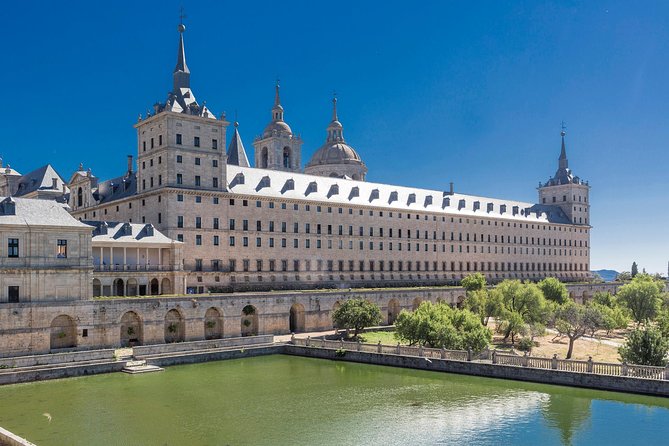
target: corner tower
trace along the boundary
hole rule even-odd
[[[561,150],[558,168],[554,176],[544,183],[539,185],[539,202],[543,204],[556,205],[560,207],[565,213],[573,224],[582,225],[590,225],[589,210],[589,192],[590,186],[587,182],[574,175],[568,166],[568,161],[566,153],[565,138],[566,134],[564,124],[561,133]]]
[[[255,164],[255,168],[300,172],[301,168],[301,151],[302,141],[300,137],[294,135],[290,127],[284,120],[284,111],[280,101],[280,87],[277,81],[275,88],[275,98],[274,105],[272,109],[272,118],[270,122],[264,130],[262,136],[258,137],[254,140]]]
[[[137,194],[163,187],[170,187],[209,190],[225,190],[227,167],[225,146],[227,122],[222,114],[219,120],[207,106],[205,102],[198,104],[190,84],[191,73],[186,61],[184,37],[186,26],[182,23],[178,25],[179,40],[176,66],[173,71],[173,86],[165,102],[154,104],[152,112],[148,112],[144,118],[141,113],[136,124],[138,148],[137,165]]]

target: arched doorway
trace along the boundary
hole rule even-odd
[[[77,328],[74,319],[67,315],[59,315],[51,322],[50,329],[50,349],[54,350],[66,348],[75,348],[77,345]]]
[[[241,336],[253,336],[258,335],[258,318],[257,309],[252,305],[247,305],[242,309],[241,326]]]
[[[161,282],[161,294],[171,294],[173,293],[170,280],[167,278],[163,278]]]
[[[164,337],[166,343],[181,342],[185,341],[185,322],[180,312],[176,308],[168,311],[165,317]]]
[[[292,305],[290,309],[289,320],[289,329],[291,333],[303,332],[305,329],[305,313],[304,306],[297,303]]]
[[[223,337],[223,320],[221,312],[216,308],[212,307],[206,310],[204,325],[205,339],[219,339]]]
[[[422,300],[418,297],[414,299],[412,303],[412,309],[413,311],[417,310],[420,305],[422,302]]]
[[[136,279],[132,278],[127,280],[127,295],[130,296],[137,296],[138,294],[138,284]]]
[[[120,345],[123,347],[130,347],[143,344],[143,328],[141,320],[138,314],[133,311],[128,311],[121,316],[120,333]]]
[[[389,325],[393,325],[398,316],[400,311],[400,304],[398,299],[394,298],[389,301],[387,311],[387,322]]]
[[[97,297],[102,295],[102,287],[101,282],[99,279],[95,278],[94,280],[93,278],[93,297]]]
[[[340,301],[336,301],[334,304],[330,314],[331,320],[333,320],[333,328],[337,328],[334,323],[333,316],[336,310],[340,308],[341,307],[341,303]]]
[[[114,285],[115,283],[114,289],[116,297],[117,296],[124,296],[125,294],[125,288],[123,279],[119,279],[121,278],[115,280]]]
[[[155,278],[151,280],[150,285],[150,295],[158,295],[159,293],[159,283],[157,279]]]

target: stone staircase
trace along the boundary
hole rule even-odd
[[[147,364],[146,360],[132,360],[126,362],[125,366],[122,370],[122,372],[130,374],[136,374],[156,372],[165,370],[163,368],[153,365]]]

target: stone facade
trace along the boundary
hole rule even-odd
[[[91,297],[92,264],[91,259],[91,227],[81,223],[71,217],[62,205],[54,201],[18,198],[0,198],[0,271],[0,303],[59,301],[87,299]]]
[[[254,141],[256,167],[248,167],[240,136],[235,131],[232,164],[228,164],[225,149],[227,121],[206,111],[193,100],[183,46],[184,27],[180,27],[179,59],[174,74],[175,87],[166,104],[157,104],[154,113],[137,121],[138,156],[136,172],[130,157],[126,175],[100,183],[91,173],[80,168],[69,183],[72,214],[79,219],[150,223],[169,237],[184,242],[184,268],[188,273],[187,292],[400,286],[454,284],[469,273],[482,272],[491,283],[510,278],[537,280],[552,275],[564,281],[580,281],[590,279],[590,239],[588,186],[569,171],[563,142],[557,174],[539,188],[539,204],[486,198],[440,190],[429,190],[364,182],[367,169],[355,150],[345,143],[335,103],[326,142],[306,167],[307,175],[300,173],[301,141],[285,121],[277,83],[272,118],[261,137]],[[189,104],[178,106],[180,97]]]

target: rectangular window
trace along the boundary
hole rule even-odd
[[[218,184],[218,179],[217,177],[213,177],[212,182],[212,186],[213,188],[217,188],[219,187]]]
[[[219,236],[215,235],[217,236],[213,236],[213,245],[215,246],[219,246]]]
[[[200,137],[196,136],[194,138],[194,147],[200,147]]]
[[[177,163],[181,163],[183,162],[183,158],[182,155],[177,155],[176,157],[176,161]]]
[[[213,219],[213,229],[219,229],[219,218],[215,217]]]
[[[200,186],[201,184],[201,177],[199,176],[195,176],[195,186]]]
[[[198,271],[202,271],[202,259],[195,259],[195,270]]]
[[[235,230],[235,219],[230,219],[229,222],[229,229],[231,230]]]
[[[67,258],[67,240],[66,240],[61,239],[57,240],[57,257],[60,258]]]
[[[11,303],[18,303],[19,301],[19,286],[8,286],[8,302]]]
[[[235,246],[235,238],[234,236],[230,236],[229,239],[229,246]]]
[[[196,245],[202,245],[202,236],[200,235],[196,235]]]
[[[181,242],[185,241],[184,240],[183,234],[177,234],[177,241]]]
[[[235,272],[236,268],[236,260],[234,259],[230,259],[229,262],[229,268],[230,272]]]
[[[179,228],[183,228],[183,224],[184,220],[183,216],[178,216],[177,219],[177,227]]]
[[[201,165],[201,158],[197,157],[194,160],[195,165]]]
[[[217,166],[218,168],[218,160],[214,159],[213,161],[212,159],[212,167],[216,168]]]
[[[18,257],[19,255],[19,239],[15,238],[11,238],[7,240],[7,257]]]
[[[182,143],[182,134],[176,134],[176,143],[177,145],[181,145]]]
[[[195,225],[197,229],[200,229],[202,226],[201,217],[197,216],[195,219]]]
[[[212,139],[212,149],[217,150],[218,148],[218,143],[217,139]]]
[[[159,146],[162,146],[163,142],[162,144],[162,135],[159,135]]]
[[[176,181],[178,185],[184,184],[183,183],[183,179],[182,174],[178,173],[176,177]]]

